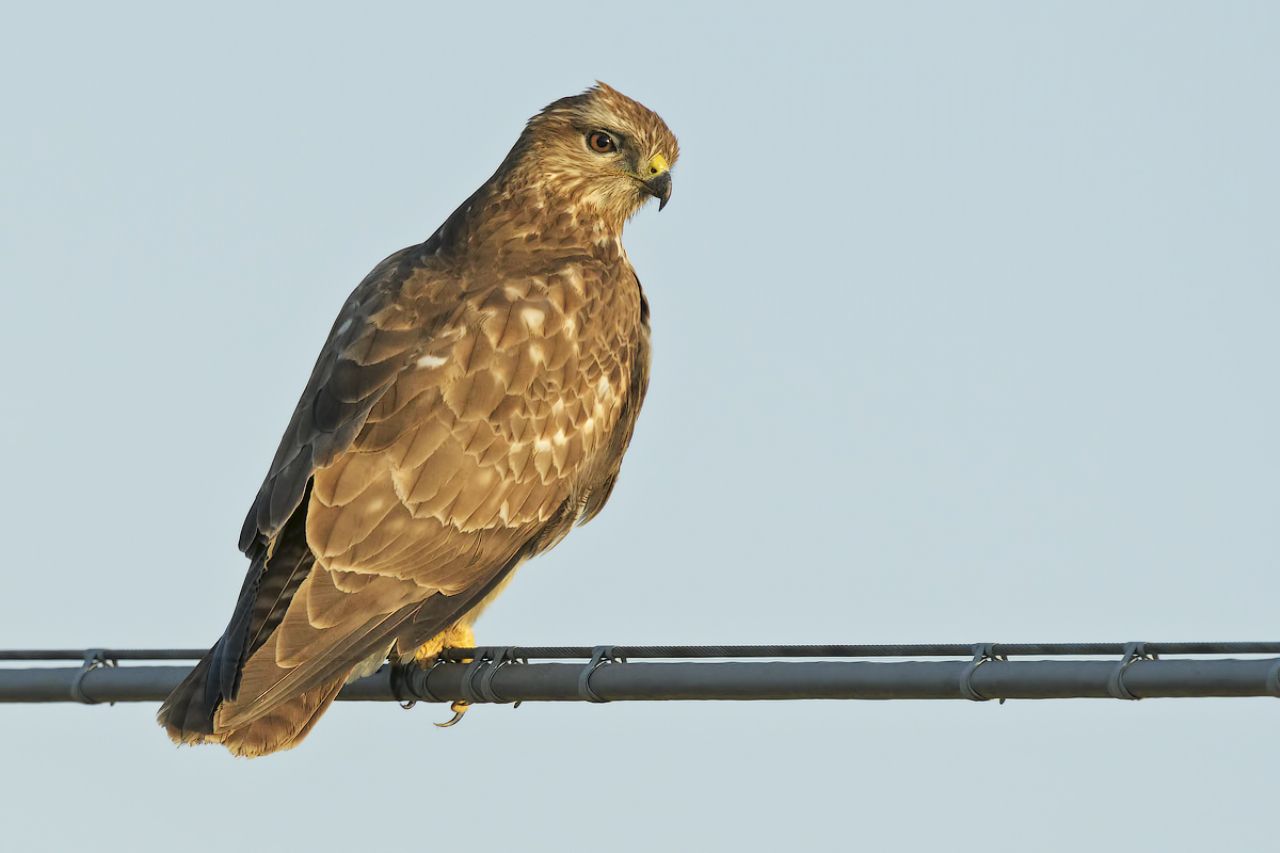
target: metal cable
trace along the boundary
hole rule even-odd
[[[723,645],[682,645],[612,646],[612,654],[619,658],[639,659],[786,658],[973,657],[975,643],[950,643],[943,644]],[[1127,643],[994,643],[981,645],[989,648],[992,657],[1063,656],[1117,656],[1125,654]],[[1148,655],[1191,655],[1280,654],[1280,641],[1146,642],[1143,647]],[[205,654],[205,649],[93,649],[105,660],[141,661],[197,660]],[[590,659],[598,646],[508,647],[494,646],[505,651],[514,659]],[[86,649],[0,650],[0,661],[84,661]],[[472,660],[485,649],[469,648],[445,649],[442,658],[452,662]]]
[[[945,644],[745,645],[635,646],[615,645],[612,649],[614,656],[632,659],[784,658],[973,657],[975,643],[951,643]],[[980,644],[989,648],[992,657],[1061,656],[1116,656],[1124,654],[1129,643],[1002,643]],[[1165,655],[1214,654],[1280,654],[1280,642],[1146,642],[1144,646],[1147,654]],[[589,646],[552,647],[518,647],[510,647],[515,656],[530,659],[590,659],[597,647]],[[472,658],[477,649],[456,648],[444,650],[443,657],[451,662]]]
[[[206,654],[207,649],[96,649],[91,650],[100,653],[104,659],[120,661],[125,660],[198,660]],[[88,649],[49,649],[19,650],[0,650],[0,661],[30,661],[83,660]]]

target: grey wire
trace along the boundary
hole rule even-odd
[[[975,643],[949,643],[944,644],[726,645],[667,645],[613,646],[613,656],[634,659],[779,658],[972,657]],[[1127,642],[1109,643],[990,643],[992,657],[1063,656],[1117,656],[1125,653]],[[1280,654],[1280,641],[1206,641],[1202,642],[1148,642],[1143,645],[1148,655],[1181,655]],[[197,660],[205,655],[205,649],[96,649],[105,660],[138,661]],[[494,647],[506,650],[513,659],[591,659],[596,646],[520,647]],[[84,660],[86,649],[0,650],[0,661],[31,661]],[[449,661],[473,660],[483,650],[475,648],[446,649],[441,657]]]

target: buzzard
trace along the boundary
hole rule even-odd
[[[474,646],[470,624],[525,560],[559,543],[574,524],[592,520],[611,493],[646,390],[649,367],[649,309],[621,242],[622,226],[652,196],[667,205],[678,142],[659,115],[601,82],[582,94],[555,101],[530,120],[497,171],[424,242],[396,252],[377,265],[348,298],[332,327],[241,532],[240,547],[251,563],[229,624],[220,639],[164,703],[157,718],[178,744],[220,743],[236,755],[257,756],[293,747],[306,735],[346,682],[392,661],[433,661],[444,646]]]

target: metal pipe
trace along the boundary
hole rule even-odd
[[[889,699],[1002,699],[1103,698],[1116,696],[1112,682],[1120,661],[986,661],[979,665],[956,661],[919,661],[885,662],[845,661],[606,664],[591,671],[589,691],[605,701],[702,700]],[[1125,666],[1122,685],[1137,698],[1208,696],[1280,696],[1280,659],[1155,660],[1139,659]],[[583,664],[506,664],[491,674],[489,693],[506,701],[571,701],[589,699],[582,687]],[[495,663],[483,662],[475,666],[443,665],[430,670],[404,670],[398,687],[401,698],[486,701],[478,686]]]
[[[104,667],[61,667],[0,669],[0,703],[19,702],[71,702],[82,701],[74,696],[73,690],[78,681],[80,689],[90,704],[100,702],[137,702],[162,701],[190,671],[190,666],[144,666]]]
[[[338,698],[347,701],[465,701],[469,702],[860,699],[1008,699],[1280,696],[1280,659],[1166,659],[1128,658],[1108,661],[1055,660],[905,661],[806,661],[526,663],[507,662],[443,663],[430,669],[387,667],[346,687]],[[141,702],[162,700],[189,670],[183,666],[95,666],[0,669],[0,702]]]

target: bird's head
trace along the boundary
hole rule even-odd
[[[679,155],[677,139],[658,114],[601,82],[582,94],[558,100],[531,119],[512,155],[518,158],[518,167],[527,179],[545,183],[551,192],[566,199],[574,208],[585,207],[596,212],[617,229],[651,197],[659,199],[659,209],[664,208],[672,192],[670,172]]]

